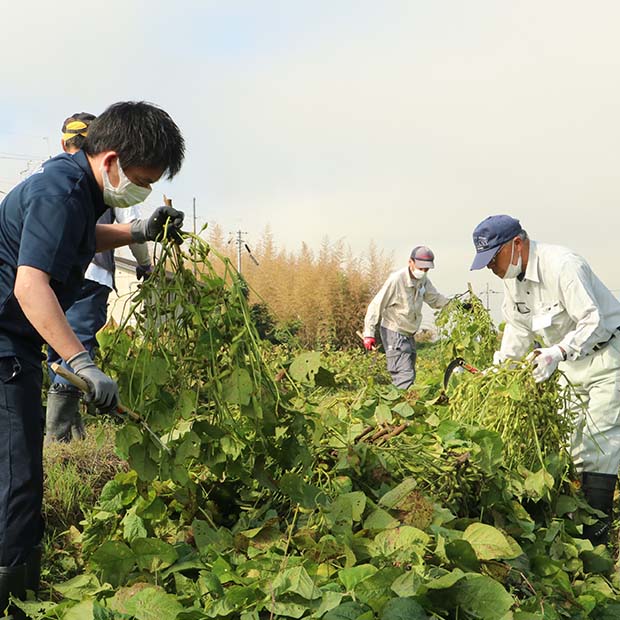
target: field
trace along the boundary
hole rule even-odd
[[[620,617],[620,582],[615,567],[616,546],[595,548],[580,536],[581,525],[597,518],[581,496],[567,451],[575,398],[555,380],[535,386],[528,367],[502,367],[476,375],[458,375],[442,393],[442,376],[446,363],[459,354],[480,368],[488,368],[498,337],[480,301],[471,296],[472,310],[455,300],[437,320],[444,333],[439,343],[419,345],[418,381],[405,393],[390,386],[382,354],[335,350],[309,351],[266,343],[260,340],[247,303],[247,290],[230,265],[196,237],[186,255],[167,247],[155,275],[139,291],[127,323],[101,335],[104,366],[118,378],[124,404],[142,415],[152,433],[130,421],[114,425],[116,461],[102,490],[75,501],[83,510],[72,523],[58,518],[58,494],[48,492],[47,511],[58,527],[48,541],[46,587],[38,601],[19,604],[32,618],[201,620],[208,618],[259,620],[293,618],[411,620],[551,620],[564,618],[606,620]],[[95,446],[106,451],[111,425],[95,434]],[[66,481],[61,472],[51,476],[48,462],[48,482],[57,492]],[[193,262],[206,268],[194,273]],[[71,456],[59,459],[67,467]]]

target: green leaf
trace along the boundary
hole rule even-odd
[[[611,572],[614,566],[614,560],[604,547],[602,551],[598,547],[593,550],[586,550],[581,552],[580,557],[583,562],[583,568],[586,573],[595,573],[606,574]]]
[[[423,531],[415,527],[405,525],[380,532],[374,539],[378,553],[385,557],[389,557],[401,549],[405,549],[408,554],[416,554],[420,557],[424,552],[425,548],[431,538]]]
[[[391,587],[396,578],[403,574],[403,569],[396,567],[384,567],[357,585],[354,590],[354,597],[355,599],[372,607],[375,612],[379,611],[393,595]]]
[[[529,473],[525,479],[524,488],[530,498],[536,501],[546,496],[549,491],[553,490],[554,482],[553,476],[543,468],[534,473]]]
[[[422,606],[412,598],[394,598],[387,602],[380,613],[379,620],[427,620],[428,616]]]
[[[125,540],[131,543],[135,538],[145,538],[148,534],[146,528],[142,519],[136,515],[135,511],[130,510],[121,521],[123,528],[123,536]]]
[[[354,567],[342,569],[338,571],[338,577],[348,592],[351,592],[359,583],[373,575],[378,571],[377,567],[369,564],[363,564]]]
[[[102,580],[109,582],[112,586],[117,587],[122,583],[134,567],[136,563],[136,559],[134,553],[128,546],[121,542],[115,541],[106,541],[91,556],[92,563],[100,569],[103,575]]]
[[[380,530],[389,529],[395,527],[399,524],[399,521],[390,515],[387,511],[380,508],[378,508],[368,516],[364,522],[364,529],[371,530]]]
[[[402,402],[391,408],[393,411],[403,418],[407,418],[411,417],[414,413],[414,409],[406,402]]]
[[[148,443],[146,446],[142,444],[134,444],[129,449],[129,462],[131,466],[137,473],[140,479],[146,481],[152,481],[158,476],[158,464],[151,458]]]
[[[148,373],[146,374],[147,380],[149,380],[157,385],[166,385],[169,381],[169,362],[163,357],[151,357],[148,366]]]
[[[125,611],[135,617],[136,620],[174,620],[179,613],[183,611],[183,607],[176,597],[155,586],[148,586],[141,590],[135,595],[129,598],[124,601],[124,607]]]
[[[455,585],[457,606],[461,610],[480,620],[500,620],[510,609],[515,602],[513,598],[500,583],[484,575],[468,575],[465,579],[461,580]]]
[[[465,571],[479,572],[480,568],[480,563],[472,545],[466,540],[458,539],[446,544],[445,549],[447,558],[457,567]]]
[[[222,388],[222,396],[225,401],[232,404],[247,405],[250,403],[251,396],[254,390],[252,380],[248,371],[243,368],[235,368],[229,376],[223,381]]]
[[[314,385],[314,378],[320,367],[320,352],[304,352],[296,357],[291,364],[289,369],[289,373],[293,380],[299,383],[309,383]]]
[[[372,620],[374,617],[374,612],[368,606],[352,601],[348,601],[333,609],[323,616],[323,620]]]
[[[508,559],[514,559],[523,553],[521,549],[517,543],[509,540],[504,534],[494,527],[481,523],[475,523],[467,527],[462,537],[470,544],[479,560]]]
[[[523,400],[524,395],[522,387],[517,381],[513,381],[509,386],[507,391],[510,398],[515,401],[519,401]]]
[[[413,490],[417,487],[417,481],[413,478],[405,478],[398,486],[384,494],[379,501],[379,504],[387,508],[396,508],[404,499],[408,497]]]
[[[287,473],[282,476],[279,481],[280,489],[295,503],[300,504],[303,508],[314,509],[320,504],[325,504],[328,498],[322,490],[304,481],[300,475],[292,473]]]
[[[271,587],[276,597],[286,593],[295,593],[305,599],[310,600],[316,599],[321,597],[321,593],[312,580],[303,566],[297,566],[283,571],[277,574],[271,585]]]
[[[116,475],[114,479],[109,481],[104,487],[101,492],[99,503],[101,509],[108,512],[120,512],[125,506],[129,506],[133,502],[137,495],[137,489],[136,485],[137,479],[137,475],[135,471],[123,472]]]
[[[390,424],[393,419],[392,413],[390,407],[384,404],[379,404],[375,409],[375,418],[376,422],[380,425],[385,424]]]
[[[217,529],[212,528],[206,521],[195,519],[192,524],[192,530],[196,545],[201,552],[206,553],[211,548],[219,551],[223,551],[228,548],[234,543],[229,531],[223,528]]]
[[[142,433],[136,425],[127,422],[122,428],[117,431],[115,440],[116,450],[119,457],[123,459],[128,459],[129,455],[129,448],[133,445],[142,441]]]
[[[94,611],[95,600],[84,600],[73,606],[62,616],[63,620],[97,620],[97,615]],[[34,615],[29,615],[26,617],[38,617]]]
[[[399,577],[393,582],[391,587],[392,591],[400,597],[408,597],[416,595],[422,583],[421,577],[415,571],[407,571]]]
[[[53,588],[61,594],[64,598],[79,601],[89,596],[100,587],[99,581],[95,575],[87,573],[76,576],[69,580],[59,584],[54,584]]]
[[[560,495],[557,500],[556,505],[556,509],[555,511],[558,517],[564,516],[566,514],[576,511],[578,504],[576,500],[573,497],[565,495]]]
[[[173,564],[178,558],[177,552],[173,546],[161,540],[152,538],[137,538],[131,542],[131,548],[134,552],[137,563],[140,568],[151,572],[156,572]]]
[[[329,507],[329,517],[332,523],[336,524],[341,523],[348,523],[357,522],[361,520],[366,504],[366,495],[362,492],[358,491],[341,495],[337,499],[333,501]]]

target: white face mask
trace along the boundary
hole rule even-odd
[[[117,208],[126,208],[142,202],[148,197],[151,192],[151,188],[140,187],[129,180],[125,174],[117,158],[116,162],[119,179],[119,183],[116,188],[111,184],[108,173],[102,163],[101,169],[103,184],[103,195],[105,204],[110,207]]]
[[[510,263],[502,279],[513,279],[520,275],[522,271],[522,258],[520,254],[516,264],[512,264],[514,254],[514,250],[515,246],[513,240]]]
[[[418,280],[423,280],[426,276],[427,275],[425,271],[416,268],[411,271],[413,278],[417,279]]]

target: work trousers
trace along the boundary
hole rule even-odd
[[[406,336],[381,326],[380,333],[382,342],[385,352],[387,364],[387,369],[391,376],[393,384],[397,387],[403,389],[407,389],[414,383],[416,374],[415,367],[417,354],[416,351],[416,344],[413,336]]]
[[[16,357],[1,357],[0,362],[0,566],[16,566],[25,562],[34,548],[42,539],[44,526],[41,512],[43,496],[43,471],[42,456],[43,434],[43,412],[41,402],[42,372],[41,367],[23,363]]]
[[[66,312],[66,317],[73,331],[93,359],[97,346],[96,334],[105,324],[107,320],[107,312],[108,300],[111,289],[94,281],[86,279],[81,289],[79,297]],[[51,383],[70,385],[66,380],[52,372],[50,365],[55,362],[70,370],[70,368],[52,348],[48,347],[47,359]]]
[[[574,386],[585,407],[585,412],[576,404],[571,407],[578,412],[571,442],[571,451],[574,462],[579,472],[594,472],[617,475],[620,462],[620,338],[614,336],[604,348],[579,360],[563,362],[558,366]]]

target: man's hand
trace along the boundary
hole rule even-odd
[[[166,229],[168,238],[178,244],[182,244],[181,228],[184,218],[184,213],[169,206],[163,206],[156,209],[154,213],[147,219],[142,219],[136,220],[131,223],[131,233],[133,242],[138,243],[160,240],[160,238]]]
[[[153,271],[153,266],[150,264],[146,265],[137,265],[136,270],[136,278],[139,280],[145,280],[145,281],[149,278]]]
[[[363,337],[363,342],[365,349],[369,351],[374,349],[375,347],[376,342],[374,337]]]
[[[115,381],[102,372],[94,363],[90,357],[87,351],[83,351],[66,360],[73,371],[87,383],[91,389],[85,396],[85,401],[94,403],[101,411],[107,411],[114,408],[118,403],[118,387]]]
[[[559,363],[565,359],[565,353],[560,346],[556,345],[551,347],[535,349],[526,357],[526,361],[533,362],[534,366],[533,372],[533,376],[536,383],[540,383],[548,380],[557,368]]]

